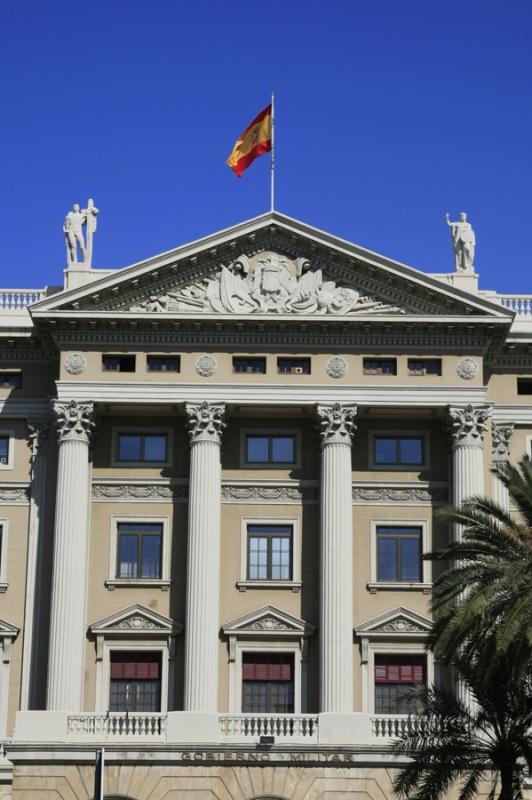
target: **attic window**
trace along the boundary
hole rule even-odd
[[[22,371],[5,371],[0,373],[0,388],[22,388]]]
[[[134,355],[102,355],[102,370],[108,372],[135,372],[135,362],[136,360]]]
[[[532,395],[532,378],[517,378],[517,395]]]
[[[370,358],[363,358],[363,374],[368,375],[397,375],[397,362],[395,358],[390,359]]]

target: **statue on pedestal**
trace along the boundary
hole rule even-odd
[[[474,267],[473,263],[474,259],[476,241],[474,232],[471,225],[467,220],[467,214],[461,211],[458,221],[451,221],[449,213],[446,214],[446,222],[451,229],[452,243],[453,248],[456,272],[474,272]]]
[[[81,262],[86,267],[92,267],[92,258],[93,236],[97,226],[97,222],[96,218],[99,211],[94,205],[93,199],[89,199],[86,208],[80,210],[79,204],[74,204],[72,210],[67,213],[63,227],[63,231],[65,235],[67,252],[67,263],[69,268],[72,264],[79,264],[77,256],[78,245],[82,256]],[[86,226],[87,241],[85,242],[83,234],[83,226]]]

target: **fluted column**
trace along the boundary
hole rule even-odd
[[[184,708],[188,711],[216,712],[218,705],[218,637],[220,623],[219,616],[221,497],[221,464],[220,453],[221,437],[225,424],[224,419],[225,405],[204,402],[200,404],[187,404],[185,408],[188,423],[191,447],[189,492],[188,525],[187,603],[185,637],[185,679]]]
[[[20,706],[21,710],[35,709],[37,700],[36,696],[38,677],[38,656],[42,647],[41,628],[39,621],[40,601],[42,597],[42,583],[43,529],[45,521],[46,493],[46,477],[48,461],[48,445],[49,427],[47,419],[28,419],[30,453],[31,459],[31,486],[29,518],[24,621],[24,630]]]
[[[84,656],[86,622],[85,615],[87,580],[89,501],[89,441],[94,425],[92,403],[54,402],[58,436],[58,459],[51,617],[47,704],[49,710],[82,710],[83,696]]]
[[[320,610],[320,708],[322,712],[353,712],[353,565],[352,482],[351,445],[355,428],[356,406],[333,406],[318,406],[317,411],[321,443],[321,543]]]
[[[497,470],[508,462],[509,458],[509,451],[510,439],[514,430],[514,424],[497,424],[493,422],[492,425],[492,495],[495,502],[507,511],[509,511],[509,497],[508,490],[497,475]]]

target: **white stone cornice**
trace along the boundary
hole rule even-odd
[[[317,416],[317,421],[322,447],[332,444],[343,444],[351,446],[356,427],[355,419],[357,412],[357,406],[342,406],[339,402],[331,406],[319,405],[316,410]]]
[[[191,445],[193,445],[201,441],[205,442],[220,443],[222,434],[226,426],[224,418],[225,414],[225,405],[221,403],[209,403],[205,401],[198,404],[190,403],[186,403],[185,408]]]
[[[522,405],[495,405],[492,414],[494,423],[502,425],[528,426],[532,426],[532,404]]]
[[[0,415],[4,417],[17,418],[35,418],[48,419],[50,412],[49,400],[36,398],[13,398],[8,397],[0,399]]]
[[[487,430],[491,410],[491,406],[474,406],[469,404],[465,407],[449,407],[449,429],[454,448],[467,446],[482,448],[485,434]]]
[[[94,415],[94,405],[89,402],[81,403],[74,400],[63,403],[56,400],[53,405],[53,410],[55,417],[59,442],[70,441],[79,441],[88,443],[95,426]]]
[[[506,462],[509,458],[509,453],[510,441],[514,428],[514,424],[498,424],[492,421],[492,460],[495,462]]]

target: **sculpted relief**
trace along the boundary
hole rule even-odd
[[[328,314],[339,315],[362,312],[366,313],[376,311],[399,312],[398,308],[387,305],[368,297],[362,296],[355,289],[337,286],[334,281],[325,280],[321,270],[312,270],[309,262],[302,258],[292,260],[273,252],[266,251],[250,258],[244,255],[237,259],[229,267],[222,265],[220,271],[213,277],[204,279],[186,287],[158,296],[154,295],[131,310],[138,311],[181,313],[231,313]]]

